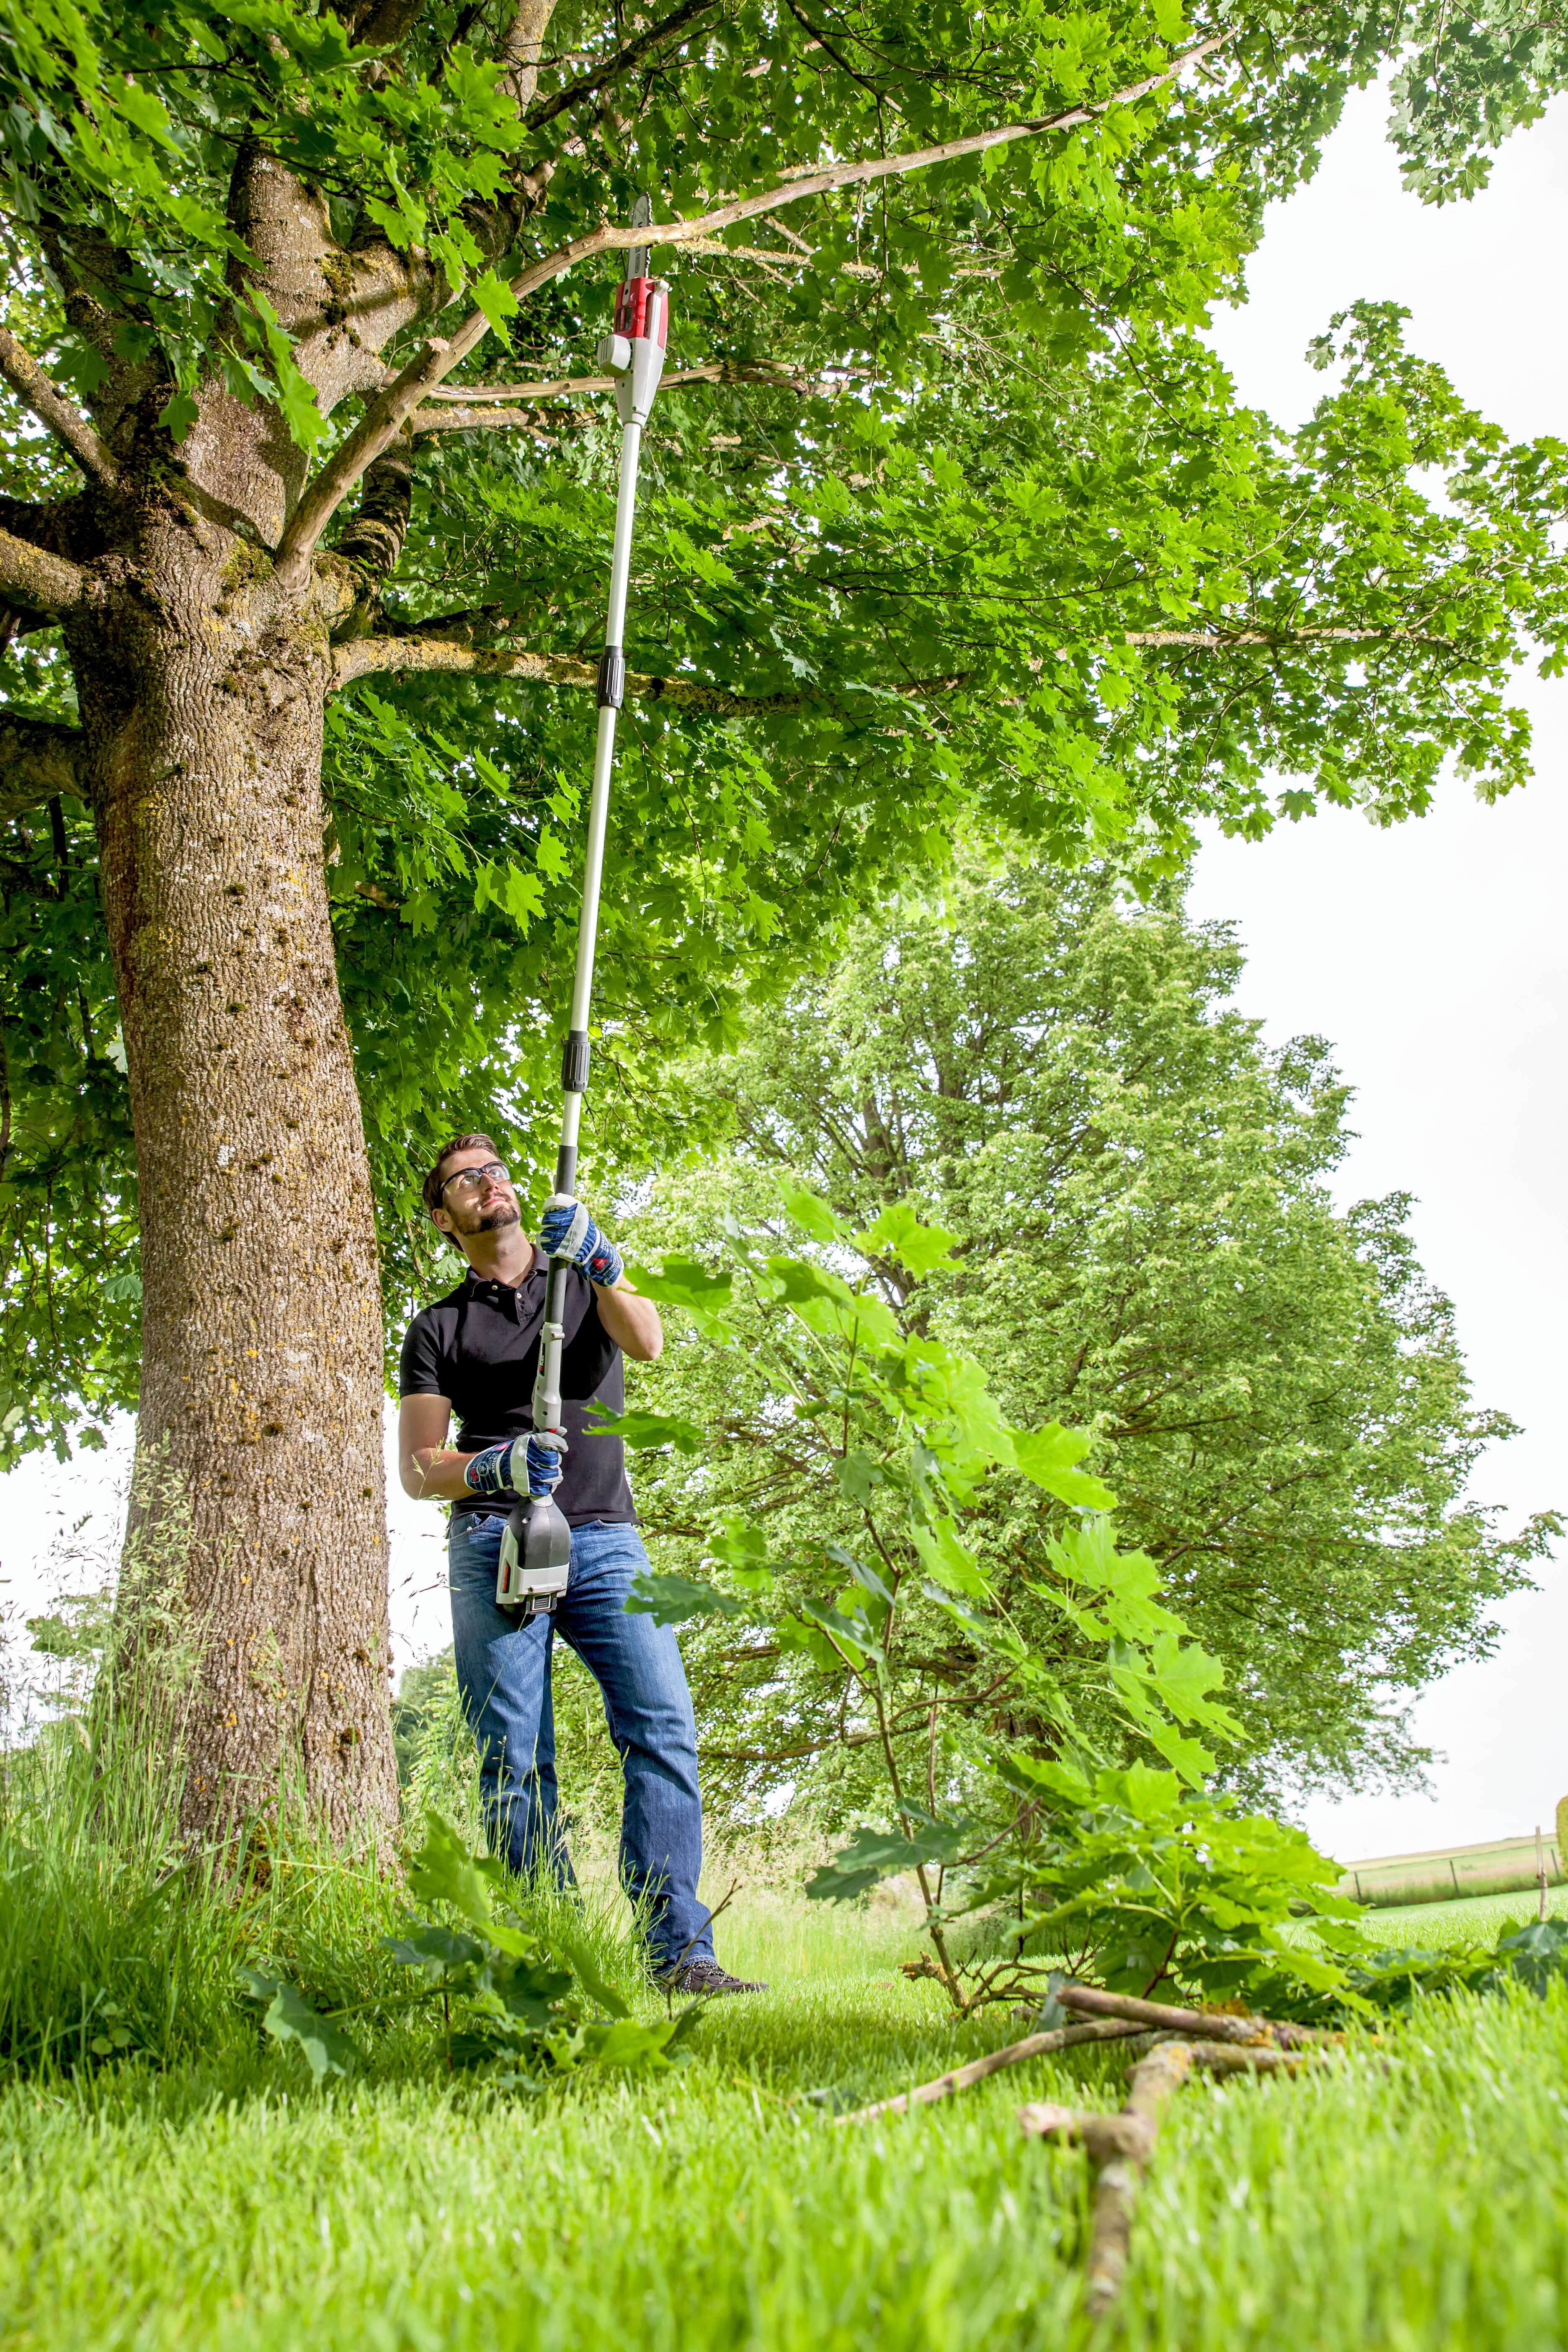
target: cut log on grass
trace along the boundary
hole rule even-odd
[[[961,2091],[1005,2068],[1061,2050],[1100,2042],[1113,2042],[1138,2037],[1138,2029],[1132,2024],[1112,2020],[1056,2029],[1026,2037],[903,2093],[835,2118],[837,2124],[858,2124],[883,2115],[901,2113]]]
[[[1191,2035],[1210,2041],[1244,2044],[1271,2043],[1281,2048],[1311,2047],[1323,2038],[1319,2030],[1287,2022],[1179,2008],[1066,1981],[1056,1988],[1056,1999],[1065,2008],[1100,2017],[1128,2019],[1141,2025]]]
[[[1058,2138],[1084,2145],[1097,2170],[1093,2222],[1086,2275],[1085,2307],[1090,2316],[1100,2316],[1119,2296],[1127,2266],[1131,2221],[1142,2177],[1153,2153],[1164,2105],[1186,2077],[1193,2059],[1189,2044],[1173,2041],[1160,2044],[1132,2068],[1129,2095],[1121,2114],[1110,2116],[1044,2104],[1021,2109],[1018,2122],[1027,2136]]]

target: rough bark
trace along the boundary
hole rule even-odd
[[[144,1343],[138,1450],[160,1456],[182,1486],[192,1525],[185,1583],[204,1645],[204,1671],[192,1724],[185,1811],[195,1828],[270,1807],[294,1774],[339,1839],[395,1819],[395,1782],[390,1738],[379,1286],[368,1164],[333,957],[321,850],[321,752],[327,658],[324,629],[278,599],[268,567],[237,540],[156,510],[143,518],[135,562],[107,568],[66,629],[82,707],[84,766],[100,835],[102,895],[117,977],[140,1176]]]
[[[8,710],[0,714],[0,821],[9,820],[61,795],[79,797],[82,790],[78,763],[82,740],[77,730],[60,723],[30,719]]]

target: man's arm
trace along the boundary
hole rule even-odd
[[[632,1360],[652,1362],[661,1355],[663,1345],[662,1325],[656,1305],[635,1291],[623,1275],[613,1286],[595,1286],[595,1292],[600,1319],[610,1339]]]
[[[437,1395],[414,1394],[402,1399],[399,1418],[399,1475],[404,1491],[416,1499],[456,1500],[470,1495],[463,1475],[473,1454],[450,1450],[444,1444],[450,1426],[451,1401]]]

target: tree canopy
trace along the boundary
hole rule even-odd
[[[342,576],[324,772],[333,929],[374,1166],[391,1320],[429,1274],[411,1216],[418,1165],[442,1130],[487,1118],[519,1159],[541,1164],[574,903],[574,837],[613,489],[613,437],[590,360],[633,191],[650,191],[676,296],[671,367],[650,434],[633,595],[633,684],[607,882],[595,1151],[603,1171],[702,1129],[680,1056],[733,1041],[746,1000],[766,1001],[879,888],[942,860],[961,812],[976,806],[1066,863],[1114,842],[1150,870],[1181,858],[1196,814],[1254,831],[1325,794],[1390,819],[1422,808],[1447,758],[1495,792],[1526,774],[1529,730],[1503,690],[1526,641],[1560,642],[1562,451],[1511,447],[1403,345],[1397,313],[1365,307],[1324,328],[1325,402],[1294,439],[1242,407],[1197,331],[1212,301],[1237,293],[1265,204],[1309,172],[1342,95],[1403,37],[1395,20],[1349,9],[1231,16],[1118,0],[1089,14],[693,3],[633,26],[593,7],[71,5],[5,10],[4,205],[11,263],[3,434],[13,638],[5,667],[4,1098],[4,1449],[54,1443],[137,1391],[137,1193],[115,994],[77,746],[75,676],[37,564],[98,557],[109,484],[199,482],[208,444],[247,416],[268,432],[282,492],[273,519],[241,523],[228,572],[236,596],[318,547]],[[264,173],[319,214],[328,250],[307,269],[287,252]],[[908,157],[968,141],[970,152],[905,171]]]
[[[947,887],[858,923],[829,975],[792,989],[710,1081],[734,1120],[730,1151],[699,1170],[664,1177],[633,1230],[637,1246],[713,1258],[733,1222],[786,1228],[776,1184],[808,1185],[851,1231],[890,1236],[865,1257],[900,1324],[983,1363],[1002,1412],[1029,1429],[1060,1416],[1093,1436],[1087,1465],[1117,1496],[1117,1538],[1155,1562],[1168,1602],[1226,1671],[1225,1700],[1246,1733],[1220,1767],[1248,1795],[1411,1779],[1426,1759],[1405,1719],[1412,1694],[1456,1662],[1487,1653],[1496,1601],[1519,1586],[1561,1522],[1550,1512],[1509,1535],[1469,1491],[1481,1450],[1513,1424],[1474,1403],[1449,1306],[1415,1261],[1403,1195],[1336,1211],[1326,1184],[1346,1150],[1348,1095],[1319,1038],[1269,1049],[1231,1001],[1242,961],[1226,927],[1191,922],[1173,885],[1142,907],[1104,865],[1067,877],[967,854]],[[855,1498],[840,1495],[827,1526],[816,1453],[837,1442],[837,1422],[816,1424],[806,1389],[791,1413],[742,1357],[689,1344],[638,1377],[636,1400],[721,1433],[715,1455],[668,1454],[638,1481],[646,1520],[685,1570],[701,1548],[687,1532],[721,1504],[761,1523],[811,1587],[822,1545],[857,1546]],[[801,1776],[830,1807],[853,1799],[854,1771],[830,1737],[810,1664],[749,1657],[723,1630],[697,1636],[707,1736],[751,1795]],[[1062,1638],[1037,1565],[1071,1516],[1037,1486],[997,1475],[967,1531],[1000,1608],[1045,1657]],[[912,1211],[959,1238],[910,1276],[891,1244]]]

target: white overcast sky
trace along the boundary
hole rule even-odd
[[[1237,999],[1278,1040],[1306,1030],[1330,1037],[1355,1093],[1357,1142],[1338,1187],[1345,1201],[1403,1188],[1416,1196],[1413,1224],[1428,1273],[1454,1299],[1479,1401],[1508,1409],[1524,1434],[1484,1459],[1475,1487],[1514,1524],[1538,1507],[1568,1505],[1568,1251],[1562,1220],[1568,942],[1561,909],[1568,867],[1568,682],[1522,684],[1537,729],[1537,779],[1527,791],[1489,810],[1452,785],[1426,820],[1380,835],[1357,817],[1331,812],[1256,845],[1212,840],[1200,856],[1191,904],[1196,913],[1236,920],[1249,960]],[[1353,99],[1312,185],[1274,212],[1249,275],[1249,304],[1217,320],[1215,338],[1245,397],[1289,425],[1301,422],[1324,387],[1301,357],[1334,311],[1359,297],[1395,299],[1410,310],[1412,346],[1446,365],[1462,395],[1517,436],[1568,433],[1568,331],[1549,257],[1568,245],[1568,115],[1560,108],[1502,151],[1489,190],[1470,205],[1429,211],[1404,194],[1383,134],[1384,100],[1373,91]],[[1434,1685],[1415,1709],[1419,1733],[1444,1754],[1431,1796],[1369,1797],[1307,1808],[1307,1826],[1345,1859],[1514,1833],[1547,1821],[1568,1785],[1568,1743],[1558,1691],[1568,1657],[1568,1576],[1548,1562],[1538,1592],[1510,1603],[1494,1657]],[[125,1447],[63,1471],[35,1458],[0,1483],[0,1606],[36,1610],[73,1553],[84,1562],[65,1580],[79,1583],[113,1551]],[[428,1653],[447,1640],[437,1520],[393,1490],[393,1609],[400,1661]]]

